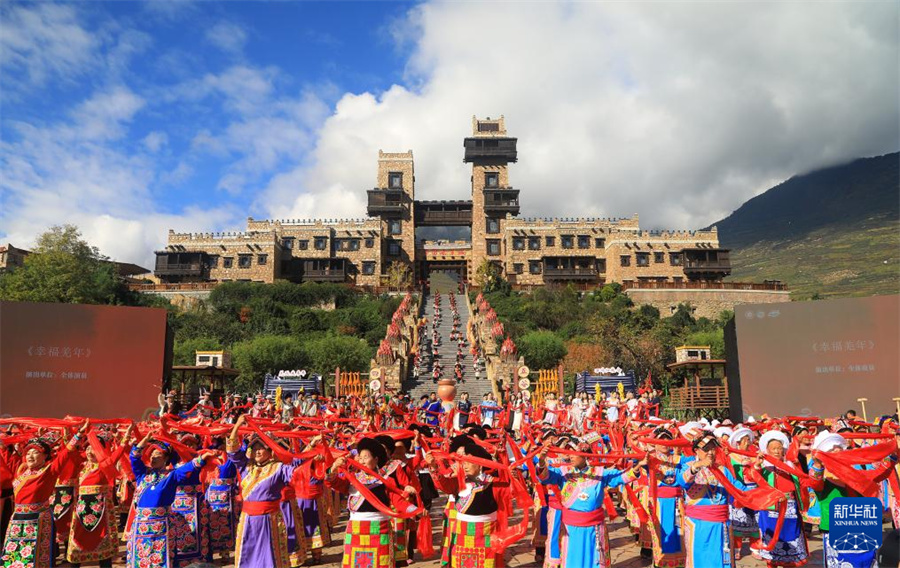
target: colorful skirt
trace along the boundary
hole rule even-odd
[[[307,499],[301,498],[297,500],[301,515],[303,527],[306,538],[307,544],[310,550],[319,550],[331,545],[331,537],[329,525],[326,515],[326,502],[327,497],[323,496]]]
[[[254,568],[262,566],[269,568],[289,568],[290,562],[287,534],[283,515],[280,510],[274,512],[258,515],[249,515],[244,512],[241,513],[236,533],[235,568]]]
[[[228,552],[234,550],[235,542],[236,515],[235,508],[235,496],[233,480],[219,479],[207,489],[206,498],[209,508],[209,538],[210,554],[217,552]]]
[[[714,522],[684,517],[683,522],[683,531],[685,554],[685,568],[729,568],[734,565],[731,530],[729,522]]]
[[[561,550],[562,565],[566,568],[575,568],[590,567],[609,568],[611,563],[609,535],[605,522],[585,527],[564,525],[564,533]]]
[[[25,568],[47,568],[53,565],[52,548],[54,536],[54,523],[51,509],[49,503],[38,503],[36,504],[16,504],[14,509],[6,535],[1,558],[3,566],[21,566]]]
[[[449,546],[444,548],[442,552],[441,566],[448,566],[452,568],[501,568],[503,564],[503,556],[496,556],[491,546],[491,537],[494,527],[495,521],[475,522],[460,520],[458,514],[451,523],[449,534]]]
[[[768,566],[776,566],[790,568],[806,565],[809,556],[806,538],[802,528],[802,522],[798,518],[797,503],[794,499],[790,499],[787,504],[783,523],[778,542],[774,546],[773,550],[769,551],[762,547],[758,552],[759,556],[765,560]],[[777,511],[759,511],[759,525],[762,536],[762,545],[768,545],[771,541],[778,518]]]
[[[547,537],[545,551],[544,568],[558,568],[561,564],[562,555],[561,546],[562,511],[559,509],[548,507],[546,516],[547,530]]]
[[[171,518],[172,534],[174,542],[175,566],[182,566],[209,559],[209,540],[208,536],[209,518],[202,485],[186,485],[178,487],[175,498],[170,510]]]
[[[79,486],[78,491],[78,499],[72,519],[66,553],[67,561],[75,564],[94,563],[113,558],[118,549],[117,521],[111,486]]]
[[[173,564],[174,543],[169,537],[170,519],[168,507],[136,507],[127,546],[127,568],[172,568]]]
[[[759,539],[759,526],[756,517],[756,511],[746,508],[742,508],[729,505],[729,513],[733,537],[738,538]]]
[[[819,526],[821,519],[821,508],[816,493],[810,488],[806,488],[809,498],[809,505],[806,511],[803,512],[802,517],[804,522],[815,526]]]
[[[280,506],[284,522],[287,541],[287,546],[289,559],[289,563],[292,568],[297,568],[306,562],[307,548],[305,534],[299,523],[302,522],[301,512],[297,503],[296,499],[292,498],[281,502]]]
[[[53,501],[53,515],[55,527],[55,540],[60,549],[64,551],[67,545],[72,518],[73,508],[75,497],[75,486],[73,481],[69,484],[56,486],[54,492]]]
[[[394,568],[393,525],[390,519],[367,521],[350,520],[347,524],[343,550],[342,568]]]
[[[657,514],[659,526],[659,531],[651,529],[651,534],[653,557],[653,565],[659,568],[683,568],[685,564],[685,554],[677,518],[679,499],[674,497],[657,498]]]

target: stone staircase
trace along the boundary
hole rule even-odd
[[[414,377],[411,370],[404,388],[417,402],[422,395],[429,395],[436,390],[437,386],[433,379],[433,368],[431,340],[432,323],[434,319],[434,294],[439,292],[441,296],[440,308],[442,317],[437,329],[440,340],[438,347],[438,358],[442,366],[441,378],[455,378],[454,370],[457,350],[457,341],[450,341],[453,318],[450,303],[450,296],[455,297],[460,319],[460,329],[464,335],[470,315],[464,295],[456,293],[459,284],[451,278],[444,278],[435,273],[431,281],[431,291],[423,296],[423,314],[427,319],[426,334],[418,381]],[[485,393],[492,392],[492,388],[482,366],[480,373],[480,378],[476,381],[473,366],[473,360],[470,350],[471,346],[466,340],[461,361],[464,382],[457,382],[457,397],[463,392],[468,392],[470,401],[477,404]]]

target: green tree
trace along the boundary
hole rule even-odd
[[[691,346],[705,346],[707,345],[711,347],[711,356],[715,359],[725,359],[724,332],[723,328],[711,331],[698,331],[687,335],[684,339],[684,344]]]
[[[247,392],[258,390],[262,388],[264,375],[268,373],[276,373],[280,370],[303,368],[308,367],[310,362],[309,354],[301,340],[290,336],[261,335],[249,340],[238,342],[232,347],[232,359],[234,367],[240,372],[237,382],[238,389]]]
[[[387,283],[389,287],[398,291],[406,289],[411,285],[412,277],[408,264],[398,261],[394,261],[389,265],[387,273]]]
[[[124,303],[124,287],[119,283],[114,265],[95,248],[83,240],[77,227],[73,225],[52,226],[38,238],[34,252],[25,258],[24,265],[0,276],[0,299],[18,301],[100,304]]]
[[[210,337],[197,337],[179,341],[176,340],[173,346],[173,365],[195,365],[195,351],[221,350],[221,344],[217,339]]]
[[[533,331],[523,336],[517,343],[519,354],[524,357],[526,364],[534,369],[548,369],[556,367],[567,354],[565,342],[554,333],[549,331]]]
[[[368,371],[370,362],[375,350],[363,340],[355,337],[335,335],[329,335],[311,341],[306,344],[307,350],[310,356],[310,365],[313,370],[324,375],[339,366],[342,370],[363,372]]]

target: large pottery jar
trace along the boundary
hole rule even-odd
[[[445,402],[451,402],[455,399],[456,391],[456,381],[453,379],[442,379],[438,381],[437,394],[440,399]]]

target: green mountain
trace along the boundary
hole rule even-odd
[[[749,200],[729,216],[717,223],[721,245],[732,250],[733,273],[730,279],[736,281],[781,280],[788,285],[796,299],[814,297],[860,296],[900,292],[900,152],[881,156],[861,159],[794,177]]]

